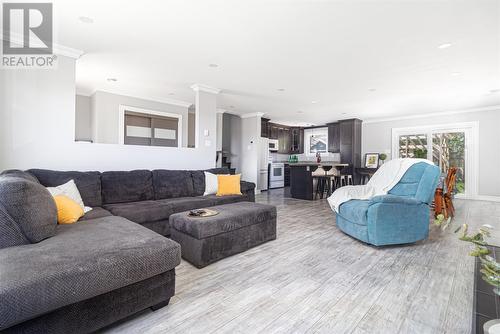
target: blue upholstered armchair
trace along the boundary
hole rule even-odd
[[[429,230],[430,216],[430,207],[439,178],[440,172],[439,167],[421,162],[414,165],[408,169],[398,184],[391,189],[387,195],[373,197],[371,200],[351,200],[342,204],[336,216],[337,226],[346,233],[364,242],[378,246],[396,244],[412,243],[427,238]]]

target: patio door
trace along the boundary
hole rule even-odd
[[[438,165],[444,178],[451,167],[457,168],[455,191],[458,197],[474,197],[477,193],[476,168],[475,169],[476,159],[474,153],[478,151],[473,149],[475,139],[475,133],[477,130],[477,123],[468,123],[456,124],[445,126],[431,126],[407,128],[399,128],[393,129],[393,157],[409,158],[423,158],[434,162],[437,167]]]

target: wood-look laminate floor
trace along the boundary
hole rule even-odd
[[[107,329],[108,333],[368,333],[470,333],[472,317],[473,259],[467,255],[469,247],[466,243],[459,241],[453,231],[457,225],[467,222],[474,226],[487,223],[500,227],[500,203],[473,201],[456,201],[457,211],[454,225],[445,232],[432,225],[429,240],[412,245],[377,248],[366,245],[342,233],[335,225],[333,215],[325,200],[304,201],[285,198],[281,189],[256,196],[258,202],[275,204],[278,209],[278,236],[276,240],[223,260],[202,269],[197,269],[184,261],[177,268],[176,296],[171,299],[170,305],[155,312],[145,311]]]

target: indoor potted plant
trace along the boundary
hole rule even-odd
[[[387,154],[383,153],[380,153],[379,156],[380,165],[382,165],[385,161],[387,158]]]
[[[480,272],[482,280],[492,287],[492,289],[495,295],[500,296],[500,264],[490,255],[491,251],[488,247],[489,245],[486,240],[490,235],[491,225],[482,225],[476,233],[472,234],[468,233],[468,224],[464,224],[455,231],[456,232],[462,231],[459,239],[463,241],[470,242],[474,247],[472,251],[468,254],[478,258],[480,262]],[[483,327],[484,329],[484,333],[491,334],[496,334],[500,333],[500,319],[494,319],[486,322]]]

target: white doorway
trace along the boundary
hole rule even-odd
[[[397,128],[392,128],[392,156],[395,158],[403,158],[407,157],[414,158],[423,158],[434,162],[435,165],[439,166],[443,175],[445,175],[450,167],[457,167],[456,196],[460,198],[473,198],[477,196],[478,178],[477,180],[478,160],[478,147],[476,147],[478,135],[478,122],[463,123],[422,126],[415,127]]]

